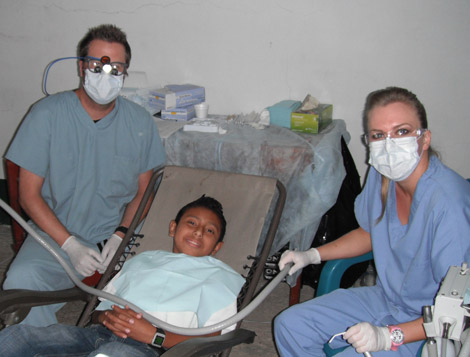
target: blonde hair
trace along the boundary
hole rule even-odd
[[[378,90],[370,93],[367,97],[363,113],[363,124],[365,132],[368,133],[368,124],[369,114],[374,108],[386,106],[386,105],[398,102],[406,104],[413,108],[416,112],[418,118],[422,129],[428,129],[428,125],[426,111],[423,105],[414,93],[406,89],[397,87],[386,87],[388,88]],[[387,202],[389,186],[390,186],[390,179],[382,175],[381,192],[382,211],[376,222],[379,223],[384,216]],[[428,147],[428,156],[434,155],[438,156],[437,152],[430,147]]]

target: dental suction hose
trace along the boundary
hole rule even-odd
[[[292,263],[287,264],[285,267],[244,309],[231,317],[223,321],[213,325],[200,328],[184,328],[169,324],[152,316],[137,306],[119,297],[86,285],[77,277],[75,272],[65,260],[60,255],[55,248],[50,245],[33,229],[29,225],[25,220],[6,203],[0,199],[0,207],[2,208],[24,228],[26,232],[30,235],[48,251],[49,251],[64,269],[70,278],[76,286],[87,293],[109,300],[121,306],[128,306],[138,313],[142,313],[143,317],[151,323],[164,329],[170,332],[188,336],[195,336],[209,334],[222,330],[239,322],[252,312],[274,289],[284,278],[292,265]]]

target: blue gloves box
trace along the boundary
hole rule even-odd
[[[301,101],[288,100],[284,100],[277,103],[267,108],[269,112],[270,116],[270,125],[277,125],[282,127],[291,128],[291,113],[298,109],[301,105]]]

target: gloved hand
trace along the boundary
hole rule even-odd
[[[391,347],[391,341],[389,329],[386,327],[379,327],[366,322],[361,322],[349,328],[343,336],[344,339],[354,347],[357,353],[372,352],[383,351],[381,350],[389,351]]]
[[[306,251],[294,251],[288,250],[284,252],[281,256],[279,263],[279,269],[282,270],[287,263],[293,262],[294,264],[289,271],[289,275],[293,274],[304,267],[310,264],[321,264],[321,259],[320,254],[316,248],[312,248]]]
[[[103,248],[102,252],[101,253],[101,259],[103,260],[103,264],[104,268],[102,271],[98,270],[100,273],[104,273],[104,271],[108,266],[122,241],[122,238],[115,234],[113,234],[108,240]]]
[[[79,241],[75,236],[70,236],[64,243],[61,248],[67,253],[74,267],[82,276],[87,277],[93,275],[96,270],[104,270],[105,268],[102,263],[102,259],[100,253],[89,247],[88,247],[81,243]]]

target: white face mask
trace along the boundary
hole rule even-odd
[[[396,181],[400,181],[404,180],[410,176],[417,166],[420,160],[420,154],[418,154],[418,137],[406,137],[402,138],[387,138],[384,140],[376,141],[369,143],[370,153],[369,163],[380,173],[391,180]]]
[[[84,88],[87,93],[96,103],[104,105],[109,103],[113,101],[118,96],[121,89],[123,85],[123,75],[119,76],[108,74],[103,72],[99,73],[94,73],[87,70],[85,74]]]

